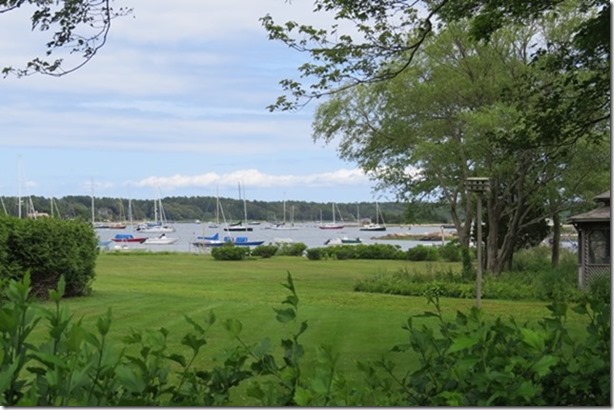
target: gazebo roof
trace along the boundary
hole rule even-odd
[[[575,215],[569,218],[572,223],[595,222],[609,222],[611,218],[610,197],[610,190],[598,195],[593,199],[597,202],[602,206],[587,212],[581,214]]]
[[[594,200],[597,202],[601,202],[605,203],[609,205],[610,203],[610,191],[606,191],[606,192],[600,194],[595,197]]]

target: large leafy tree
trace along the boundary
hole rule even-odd
[[[531,95],[525,95],[525,106],[511,92],[532,76],[543,80],[546,74],[530,62],[528,51],[537,33],[541,33],[550,41],[555,41],[558,34],[550,32],[547,20],[543,26],[518,27],[498,32],[487,45],[471,42],[465,25],[453,23],[423,44],[423,52],[415,57],[412,65],[387,83],[368,86],[360,85],[336,94],[318,109],[314,125],[315,137],[330,142],[338,137],[340,156],[358,163],[373,174],[382,187],[395,188],[401,196],[409,198],[420,196],[440,197],[447,203],[463,243],[468,244],[474,207],[464,189],[463,181],[470,175],[489,175],[493,184],[487,203],[488,268],[498,273],[509,265],[514,251],[532,237],[528,234],[549,215],[558,215],[569,206],[577,190],[569,189],[570,179],[586,184],[598,173],[607,173],[608,159],[604,158],[600,168],[590,164],[591,174],[569,173],[571,165],[582,161],[568,145],[516,145],[516,134],[525,132],[526,111],[540,108],[529,104]],[[595,129],[589,145],[586,133],[577,135],[574,140],[595,155],[607,148],[602,145],[608,134]]]
[[[111,27],[112,20],[116,17],[125,15],[131,12],[130,8],[122,7],[115,9],[111,6],[112,0],[0,0],[0,15],[14,11],[20,8],[32,8],[32,13],[30,19],[32,29],[50,33],[50,37],[46,44],[45,56],[35,56],[22,67],[4,66],[1,71],[5,76],[11,74],[18,76],[23,76],[38,73],[54,76],[62,76],[77,70],[89,62],[104,45]]]
[[[313,11],[331,13],[339,23],[327,29],[290,21],[278,24],[270,14],[260,19],[271,40],[281,41],[293,49],[309,55],[309,61],[298,67],[302,80],[285,79],[280,82],[286,93],[268,108],[285,110],[294,109],[314,99],[339,92],[357,85],[389,80],[409,67],[430,34],[451,22],[469,18],[469,34],[477,41],[489,41],[494,33],[509,24],[525,24],[542,16],[545,12],[559,9],[565,0],[342,0],[315,0]],[[602,67],[604,61],[609,62],[610,48],[610,3],[605,0],[579,0],[573,4],[581,12],[596,11],[572,26],[570,41],[573,45],[574,53],[560,62],[561,68],[573,71],[580,66]],[[539,54],[550,54],[548,47],[540,47]],[[604,94],[609,94],[607,86],[600,91]]]

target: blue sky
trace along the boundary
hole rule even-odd
[[[301,200],[321,202],[348,202],[393,199],[372,191],[373,183],[353,164],[338,159],[335,146],[312,141],[311,124],[315,103],[296,113],[271,113],[266,109],[282,92],[279,81],[284,78],[298,78],[297,68],[307,57],[268,39],[258,19],[269,12],[278,22],[290,20],[313,24],[330,24],[330,16],[312,12],[312,2],[303,0],[183,0],[179,1],[115,0],[114,5],[134,7],[134,15],[115,20],[107,44],[92,62],[73,74],[59,78],[40,76],[0,78],[0,196],[16,196],[20,185],[23,194],[61,197],[67,195],[90,195],[93,180],[95,195],[145,199],[161,196],[216,195],[238,197],[238,181],[243,183],[247,200]],[[0,37],[6,39],[0,46],[0,66],[19,65],[42,53],[46,37],[30,30],[29,15],[31,8],[0,15]]]

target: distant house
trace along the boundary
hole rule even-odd
[[[579,214],[571,217],[570,221],[574,226],[578,233],[578,284],[580,288],[584,287],[594,278],[601,276],[611,276],[611,239],[610,239],[611,227],[610,190],[595,197],[594,199],[598,206],[597,208],[585,213]]]

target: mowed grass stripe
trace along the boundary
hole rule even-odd
[[[215,261],[208,255],[178,254],[101,254],[98,259],[92,296],[68,299],[66,303],[76,318],[84,317],[84,322],[93,329],[96,318],[112,308],[113,320],[110,337],[118,342],[133,329],[140,330],[165,328],[170,331],[169,342],[171,349],[181,349],[180,339],[191,327],[182,317],[186,314],[199,322],[213,309],[218,321],[211,330],[201,363],[208,363],[232,343],[220,322],[229,319],[239,319],[243,324],[242,337],[249,343],[256,343],[266,337],[270,337],[272,346],[278,346],[281,338],[289,337],[298,327],[298,323],[280,324],[275,319],[274,308],[279,308],[289,293],[281,284],[286,282],[287,273],[291,272],[300,301],[298,322],[306,320],[310,326],[301,339],[305,346],[308,359],[305,364],[309,368],[317,345],[328,344],[340,355],[340,368],[354,373],[356,361],[376,360],[397,344],[407,342],[407,333],[401,327],[409,316],[432,310],[424,298],[354,292],[353,287],[358,279],[378,274],[392,273],[402,269],[412,272],[460,270],[459,264],[394,261],[350,260],[311,261],[305,258],[291,257],[237,261]],[[482,300],[484,313],[489,317],[513,315],[519,323],[534,322],[548,315],[545,303]],[[466,311],[476,304],[474,300],[442,299],[441,304],[446,316],[452,320],[457,310]],[[417,321],[436,325],[434,320],[419,319]]]

